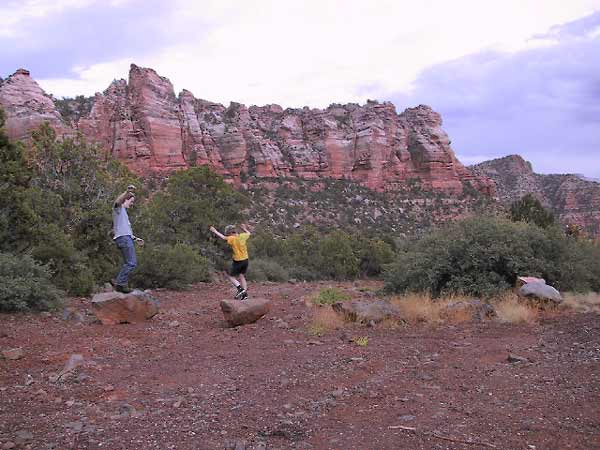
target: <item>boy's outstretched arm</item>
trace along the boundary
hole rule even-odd
[[[219,237],[224,240],[226,240],[226,237],[217,230],[212,226],[211,226],[209,230]]]
[[[244,232],[249,233],[247,234],[251,234],[251,232],[246,224],[242,224],[240,225]]]

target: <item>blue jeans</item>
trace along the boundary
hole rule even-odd
[[[116,279],[116,284],[124,286],[128,284],[128,277],[131,271],[137,266],[137,262],[133,239],[131,236],[120,236],[115,239],[115,242],[123,257],[124,263]]]

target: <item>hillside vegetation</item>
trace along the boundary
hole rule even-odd
[[[223,229],[227,224],[247,222],[255,229],[250,243],[251,279],[276,281],[333,279],[350,280],[360,277],[384,277],[389,292],[428,291],[434,296],[451,293],[491,296],[513,285],[517,275],[541,276],[561,290],[600,290],[600,256],[598,247],[576,236],[565,237],[540,204],[517,203],[511,217],[491,214],[493,204],[471,192],[460,198],[447,198],[412,185],[394,196],[368,191],[350,183],[336,182],[319,186],[314,183],[280,183],[273,189],[255,188],[239,192],[206,166],[176,172],[163,179],[140,179],[80,136],[59,140],[47,124],[34,133],[31,147],[9,141],[3,129],[4,119],[0,110],[0,254],[3,267],[29,267],[34,276],[25,276],[23,271],[8,269],[0,271],[2,285],[23,288],[30,294],[22,294],[19,301],[11,301],[11,287],[0,296],[0,310],[44,309],[58,305],[61,291],[69,295],[87,295],[113,277],[122,261],[109,235],[112,226],[111,205],[116,196],[132,183],[138,186],[136,206],[129,212],[135,233],[145,239],[148,245],[138,249],[139,264],[131,280],[139,287],[184,288],[195,282],[210,280],[210,273],[225,268],[230,257],[224,244],[208,232],[210,225]],[[43,300],[39,286],[52,285],[48,301]],[[473,216],[448,225],[443,224],[458,214]]]

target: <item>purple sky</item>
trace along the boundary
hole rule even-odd
[[[428,104],[442,114],[445,129],[451,137],[452,145],[464,164],[468,164],[516,153],[531,161],[537,173],[579,173],[600,179],[600,12],[585,18],[553,29],[544,36],[536,36],[536,40],[555,39],[559,41],[551,46],[535,48],[515,53],[482,52],[428,68],[419,75],[415,83],[416,89],[409,94],[398,94],[391,97],[398,109],[418,103]]]
[[[347,0],[342,11],[336,0],[306,0],[300,4],[265,0],[224,2],[220,0],[6,0],[0,3],[0,77],[6,77],[19,68],[26,68],[47,92],[57,96],[91,95],[106,88],[113,79],[126,78],[130,62],[153,69],[173,82],[176,90],[189,89],[199,98],[220,102],[238,101],[248,105],[277,103],[284,107],[325,107],[331,103],[364,102],[368,99],[393,102],[398,110],[426,103],[441,113],[454,149],[462,163],[469,164],[517,153],[531,162],[536,173],[577,173],[600,179],[600,0],[510,0],[482,2],[478,0],[430,0],[422,2]]]

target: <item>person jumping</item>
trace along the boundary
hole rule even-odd
[[[237,292],[234,297],[236,299],[244,300],[248,297],[247,290],[247,282],[245,276],[249,265],[247,245],[246,243],[251,234],[248,228],[245,224],[241,224],[241,229],[245,232],[239,233],[234,225],[228,225],[225,229],[225,234],[220,233],[212,225],[209,230],[228,243],[231,247],[233,251],[232,259],[232,263],[227,277],[236,288]],[[239,276],[239,281],[235,278]]]

